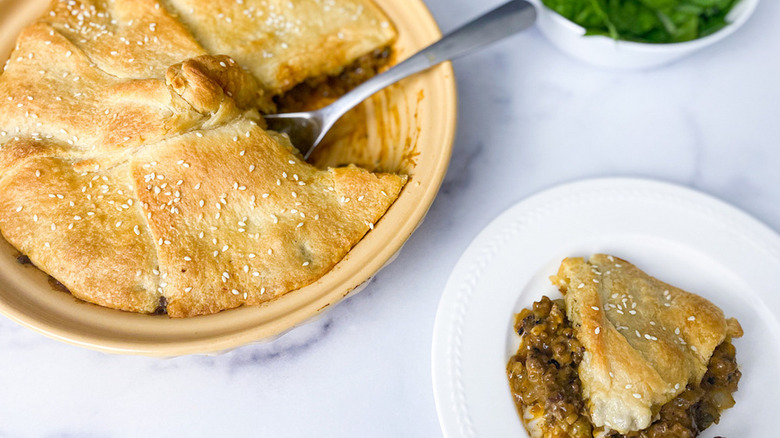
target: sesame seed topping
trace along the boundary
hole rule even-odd
[[[688,321],[695,321],[696,317],[695,319],[695,316],[690,316],[689,318],[688,316]]]
[[[597,333],[597,336],[600,332],[600,327],[596,327],[594,331],[596,335]]]
[[[641,394],[637,393],[635,393],[634,392],[633,397],[637,399],[641,399]]]

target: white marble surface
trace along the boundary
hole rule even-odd
[[[0,317],[0,437],[272,436],[277,437],[435,437],[441,435],[431,390],[430,350],[433,323],[440,293],[456,260],[479,230],[509,206],[544,188],[579,179],[602,176],[642,176],[683,184],[719,197],[752,214],[776,230],[780,230],[780,84],[780,3],[764,0],[746,27],[721,43],[673,65],[647,72],[631,73],[600,70],[563,56],[534,29],[455,63],[459,88],[459,130],[449,175],[424,225],[414,234],[396,262],[381,272],[365,291],[343,302],[318,320],[266,345],[248,346],[218,357],[185,357],[167,360],[106,355],[55,342]],[[501,1],[428,0],[429,7],[445,31]]]

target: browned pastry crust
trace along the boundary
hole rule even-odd
[[[395,29],[377,6],[367,0],[342,0],[334,1],[312,0],[265,0],[261,1],[211,0],[162,0],[168,9],[177,13],[179,18],[192,31],[196,38],[209,52],[229,55],[255,75],[270,95],[283,93],[308,78],[336,74],[355,60],[375,49],[388,46],[396,37]]]
[[[628,262],[608,255],[596,254],[587,261],[580,258],[568,258],[563,261],[557,275],[550,278],[565,295],[566,311],[575,328],[577,337],[586,350],[578,371],[593,424],[625,433],[646,428],[663,405],[683,391],[688,383],[698,383],[704,374],[714,349],[728,337],[738,337],[743,334],[736,320],[725,318],[722,311],[708,300],[665,283],[646,274]]]
[[[251,61],[247,71],[228,55],[249,57],[252,49],[238,44],[230,29],[214,23],[204,31],[198,21],[220,1],[191,1],[199,13],[173,8],[185,2],[83,0],[52,2],[51,11],[24,31],[0,81],[0,230],[6,239],[79,298],[113,308],[149,313],[165,302],[169,315],[178,317],[212,313],[246,304],[259,304],[316,281],[330,269],[367,233],[396,199],[406,180],[403,176],[371,173],[353,166],[321,171],[302,161],[286,137],[264,131],[259,112],[269,108],[272,91],[279,91],[282,82],[330,71],[332,59],[345,63],[391,42],[395,31],[371,32],[363,39],[359,34],[384,17],[368,0],[334,0],[344,8],[324,9],[321,2],[294,0],[298,13],[280,16],[280,20],[310,19],[318,7],[321,15],[315,30],[285,39],[296,51],[284,62],[285,52],[269,67]],[[319,63],[301,62],[299,53],[318,39],[330,40],[345,23],[345,11],[357,18],[349,48]],[[241,1],[245,10],[260,11],[267,1]],[[207,53],[200,43],[226,51]],[[255,33],[271,31],[256,22]],[[241,30],[249,32],[250,21],[244,21]]]

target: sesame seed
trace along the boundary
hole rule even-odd
[[[578,289],[580,289],[584,287],[584,283],[580,283],[578,286]]]
[[[140,235],[140,231],[138,225],[135,225],[133,229],[136,235]]]
[[[185,256],[184,259],[186,261],[192,261],[192,258],[188,256]]]
[[[596,327],[595,331],[594,329],[595,334],[597,334],[597,336],[600,332],[600,327]]]
[[[695,319],[695,316],[692,316],[688,317],[688,320],[691,321],[695,321],[696,317]]]
[[[641,394],[635,393],[634,392],[633,397],[637,399],[641,399]]]
[[[600,310],[599,307],[595,306],[591,306],[592,309],[596,311],[599,311]]]

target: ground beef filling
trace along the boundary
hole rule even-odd
[[[594,429],[590,422],[585,404],[581,397],[581,385],[577,371],[584,349],[574,335],[574,331],[565,314],[562,300],[551,301],[547,296],[538,302],[534,303],[531,309],[525,309],[516,316],[515,330],[521,337],[521,344],[516,355],[511,358],[507,365],[507,373],[514,399],[521,416],[537,418],[541,416],[545,438],[570,437],[593,437]],[[657,420],[646,429],[624,435],[614,432],[594,431],[600,436],[615,438],[692,438],[714,423],[718,423],[721,411],[735,405],[732,395],[736,390],[741,375],[736,362],[736,349],[727,339],[716,348],[708,365],[708,369],[700,384],[687,386],[686,390],[662,407]]]
[[[534,303],[532,309],[524,309],[516,317],[515,330],[521,337],[521,344],[516,355],[511,358],[507,366],[507,372],[514,399],[520,413],[536,417],[542,413],[546,432],[545,437],[564,437],[583,438],[592,436],[592,427],[586,412],[586,408],[581,396],[581,385],[578,375],[577,368],[582,359],[584,348],[577,339],[564,311],[562,300],[554,301],[545,296],[541,301]]]
[[[308,79],[275,99],[278,113],[285,113],[318,109],[331,103],[352,89],[379,73],[381,69],[389,63],[392,51],[389,47],[376,50],[359,58],[350,65],[344,68],[340,74],[333,76],[322,76]]]

